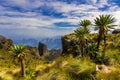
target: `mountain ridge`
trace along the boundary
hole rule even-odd
[[[47,45],[48,49],[62,49],[61,37],[51,37],[53,38],[49,38],[37,39],[39,40],[32,38],[26,39],[22,39],[16,40],[18,39],[13,39],[15,45],[16,44],[22,44],[32,46],[38,47],[39,42],[41,42]]]

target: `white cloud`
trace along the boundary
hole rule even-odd
[[[112,5],[108,3],[108,0],[98,0],[98,3],[95,5],[98,7],[104,7],[106,4],[107,6]]]
[[[119,18],[120,11],[120,7],[112,3],[110,4],[108,4],[108,0],[90,0],[90,2],[87,0],[85,1],[89,4],[79,4],[71,3],[73,4],[68,4],[65,2],[61,2],[57,1],[53,2],[47,2],[40,0],[36,0],[33,2],[31,2],[27,0],[10,0],[12,1],[8,3],[11,4],[13,6],[15,5],[21,7],[25,9],[32,9],[37,8],[43,5],[47,5],[47,7],[52,7],[57,11],[55,12],[59,12],[63,14],[63,16],[66,16],[66,18],[57,18],[50,16],[45,16],[40,13],[34,12],[19,12],[12,10],[8,10],[4,8],[6,7],[0,6],[0,12],[0,30],[1,34],[3,34],[11,36],[21,36],[26,37],[24,36],[36,38],[41,37],[46,37],[62,35],[73,32],[73,28],[74,29],[76,28],[74,26],[68,27],[64,27],[58,28],[58,27],[54,25],[54,23],[65,22],[67,22],[71,24],[72,25],[76,25],[78,24],[80,20],[87,19],[91,20],[93,23],[94,18],[102,14],[109,14],[113,15],[116,19],[117,20],[116,24],[119,25],[120,25],[120,16]],[[104,11],[100,11],[99,8],[106,6],[105,5],[109,6],[108,10]],[[6,31],[11,30],[8,32]],[[8,15],[10,16],[7,16]]]
[[[79,4],[79,5],[72,3],[74,4],[68,4],[64,2],[52,2],[48,4],[50,5],[48,6],[51,6],[58,12],[68,13],[74,11],[82,11],[80,12],[85,11],[86,11],[90,9],[96,9],[98,8],[92,5],[84,4]],[[62,4],[62,5],[61,6],[61,4]]]
[[[120,7],[116,5],[113,6],[112,4],[109,8],[109,11],[114,11],[112,10],[116,11],[120,11]]]
[[[84,0],[87,2],[85,3],[92,4],[96,4],[97,2],[97,0]]]
[[[40,0],[32,0],[34,1],[26,0],[5,0],[6,4],[10,5],[8,6],[14,6],[12,7],[16,6],[27,10],[37,8],[43,5],[44,5],[44,1]]]

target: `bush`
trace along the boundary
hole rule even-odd
[[[106,55],[103,53],[97,52],[96,55],[96,57],[94,61],[96,62],[94,63],[101,64],[110,65],[110,57]]]
[[[30,79],[34,77],[35,75],[35,74],[34,70],[29,67],[26,69],[26,73],[27,77],[26,75],[27,79]]]

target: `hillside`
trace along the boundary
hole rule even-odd
[[[119,70],[120,62],[120,34],[109,34],[107,40],[107,47],[106,56],[104,57],[101,56],[103,55],[98,55],[97,59],[91,59],[89,55],[86,55],[84,58],[80,56],[79,55],[75,57],[74,54],[78,52],[76,52],[77,49],[75,45],[76,44],[77,44],[76,40],[76,36],[74,34],[70,34],[62,37],[63,52],[65,52],[61,56],[51,61],[44,58],[46,57],[42,56],[42,57],[37,56],[37,49],[34,47],[28,47],[28,52],[25,59],[26,61],[26,78],[25,76],[24,80],[102,80],[100,79],[107,80],[119,80],[120,78],[120,68]],[[0,51],[0,80],[23,80],[20,74],[20,64],[16,58],[14,57],[14,53],[12,53],[9,49],[3,48],[1,48]],[[90,34],[90,40],[87,42],[92,42],[92,43],[96,42],[97,36],[97,34]],[[103,42],[102,42],[100,46],[100,50],[102,50]],[[98,66],[98,70],[96,72],[96,66]],[[49,56],[50,55],[46,55],[44,56]],[[10,45],[11,46],[14,44]]]
[[[78,46],[78,43],[76,39],[77,38],[73,32],[72,34],[66,35],[62,37],[62,41],[63,53],[65,53],[63,52],[70,54],[68,53],[74,52],[75,52],[75,51],[74,47],[75,49],[77,44]],[[120,33],[116,34],[108,34],[107,37],[107,50],[109,50],[114,49],[112,50],[113,52],[115,48],[115,50],[120,50]],[[89,38],[88,42],[91,43],[96,43],[97,39],[97,34],[89,34],[89,35],[88,39]],[[101,51],[103,47],[103,46],[103,40],[100,46]],[[107,51],[106,53],[108,53]]]

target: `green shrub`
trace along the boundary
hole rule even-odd
[[[96,62],[94,63],[101,64],[110,65],[110,57],[106,55],[103,53],[97,52],[97,53],[96,57],[94,61]]]
[[[27,79],[32,79],[35,75],[35,71],[29,67],[26,69],[26,73],[27,77],[26,75]]]

